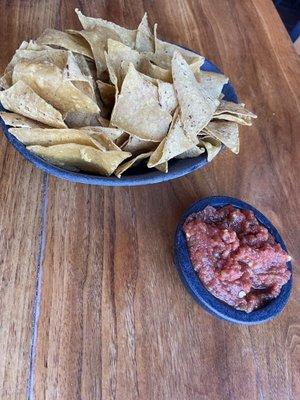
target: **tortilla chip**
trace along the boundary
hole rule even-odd
[[[61,128],[66,127],[62,117],[61,113],[39,96],[27,85],[23,81],[19,81],[10,88],[4,91],[0,92],[0,100],[4,108],[31,119],[41,122],[46,125]]]
[[[7,89],[12,86],[12,71],[10,71],[6,73],[0,78],[0,90],[4,90]]]
[[[130,168],[135,166],[143,160],[147,158],[149,158],[152,153],[150,152],[146,153],[145,153],[137,155],[137,156],[121,165],[116,169],[115,174],[118,178],[121,178],[122,174]]]
[[[47,50],[52,49],[52,47],[47,45],[38,44],[35,40],[30,40],[26,47],[26,50],[32,50],[36,51]]]
[[[67,113],[64,120],[65,120],[66,125],[70,128],[79,128],[89,126],[98,126],[100,125],[99,118],[99,113],[95,113],[91,114],[92,113],[78,112],[71,112]]]
[[[123,43],[132,48],[134,48],[135,44],[136,34],[136,30],[129,30],[118,25],[114,23],[100,18],[96,18],[88,17],[84,15],[78,9],[74,9],[79,19],[81,24],[85,30],[90,30],[94,29],[102,31],[103,28],[109,29],[112,35],[116,34],[119,36],[119,40]]]
[[[121,151],[110,151],[102,152],[102,151],[89,146],[70,143],[72,144],[61,144],[48,147],[38,146],[28,146],[27,149],[40,157],[53,164],[63,168],[77,168],[83,171],[110,176],[122,161],[131,156],[132,154]]]
[[[169,69],[165,69],[154,64],[149,60],[145,58],[143,60],[142,58],[138,67],[139,71],[153,78],[163,80],[161,81],[168,82],[172,82],[172,75],[170,70]]]
[[[200,67],[206,59],[198,54],[184,48],[168,42],[165,42],[157,38],[156,29],[157,25],[154,26],[155,46],[155,54],[153,58],[152,56],[152,60],[158,65],[164,68],[169,69],[171,68],[172,59],[175,52],[179,52],[188,64],[194,63],[194,62],[198,61]]]
[[[107,63],[108,69],[111,75],[111,68],[113,71],[117,78],[118,87],[120,88],[122,81],[123,76],[127,74],[128,67],[131,62],[137,70],[139,66],[141,61],[141,55],[135,50],[134,50],[120,42],[108,38],[107,47]],[[112,80],[110,76],[111,81],[114,83],[114,76]],[[122,63],[122,69],[120,68]]]
[[[97,83],[96,81],[100,93],[100,97],[102,101],[105,106],[112,109],[114,105],[115,99],[115,86],[98,80]]]
[[[194,147],[175,157],[176,159],[180,159],[193,158],[197,157],[205,152],[205,148],[203,147],[199,147],[195,145]]]
[[[106,119],[99,115],[98,116],[97,118],[100,125],[100,126],[105,127],[110,127],[110,121]]]
[[[89,136],[89,137],[96,146],[103,149],[105,151],[116,150],[120,150],[120,148],[115,144],[111,138],[106,135],[103,131],[97,131],[94,129],[90,129],[90,127],[85,127],[87,128],[81,128],[80,131]]]
[[[142,52],[154,52],[154,37],[149,26],[148,20],[147,13],[145,13],[137,29],[136,36],[135,47],[137,51]]]
[[[127,142],[122,149],[131,153],[135,155],[142,152],[144,153],[149,151],[151,150],[152,151],[157,147],[157,143],[149,141],[142,140],[134,136],[130,136]]]
[[[121,92],[116,101],[111,117],[111,123],[115,126],[141,139],[157,142],[162,140],[167,133],[172,118],[170,114],[161,109],[158,100],[157,88],[149,82],[145,81],[135,69],[131,63],[123,83]]]
[[[233,152],[238,155],[239,151],[239,135],[238,126],[235,122],[219,121],[214,122],[212,121],[203,129],[203,133],[207,134],[207,135],[217,139],[220,141]]]
[[[75,36],[68,33],[53,29],[46,29],[42,34],[36,41],[37,44],[41,44],[61,47],[86,56],[93,59],[93,56],[89,45],[86,40],[81,37]]]
[[[91,98],[84,94],[69,81],[64,78],[63,73],[57,66],[46,63],[38,63],[27,61],[20,61],[15,67],[13,73],[13,81],[14,83],[20,80],[24,81],[28,85],[41,97],[62,112],[79,112],[95,113],[99,111],[99,107]]]
[[[84,130],[87,129],[88,129],[90,133],[98,133],[103,134],[112,141],[116,141],[118,139],[123,135],[124,131],[116,128],[112,128],[99,126],[87,126],[85,127],[79,128]]]
[[[242,125],[252,125],[252,118],[257,118],[257,116],[248,110],[243,107],[245,106],[243,103],[237,104],[233,102],[230,102],[222,100],[219,106],[215,112],[213,118],[235,122]]]
[[[207,161],[210,162],[220,151],[222,147],[222,145],[220,141],[216,139],[209,137],[204,137],[206,138],[202,138],[199,142],[200,145],[204,146],[207,152]]]
[[[174,85],[169,83],[158,81],[158,92],[159,102],[162,109],[172,114],[175,110],[178,105],[178,102],[175,90]]]
[[[113,39],[117,40],[119,39],[118,35],[112,33],[109,29],[105,28],[101,28],[101,31],[96,29],[90,30],[77,31],[73,30],[67,30],[72,34],[77,36],[82,37],[88,42],[92,51],[94,61],[95,61],[97,72],[97,76],[101,79],[103,72],[107,69],[105,57],[105,52],[107,48],[107,43],[108,39]]]
[[[100,139],[92,140],[93,133],[86,130],[66,129],[62,129],[24,128],[10,128],[9,132],[13,135],[26,146],[33,145],[49,146],[69,143],[73,143],[90,146],[104,150],[107,150],[107,146],[102,144]]]
[[[219,104],[219,100],[212,98],[206,90],[201,89],[201,87],[198,83],[191,69],[180,53],[176,52],[174,55],[172,62],[172,72],[175,90],[176,90],[177,96],[181,111],[183,126],[186,132],[192,137],[196,137],[212,118],[213,115]]]
[[[168,173],[168,162],[165,162],[163,163],[155,166],[156,170],[157,169],[161,172]]]
[[[25,117],[21,115],[11,112],[0,112],[0,116],[3,120],[5,124],[11,126],[11,127],[30,128],[47,128],[47,125],[45,125],[41,123]]]
[[[228,78],[224,75],[220,73],[218,73],[207,71],[198,70],[198,72],[194,74],[197,80],[201,86],[201,88],[207,91],[212,98],[219,98],[220,95],[225,84],[228,83]]]
[[[189,150],[194,148],[198,141],[190,139],[185,133],[180,115],[175,115],[172,124],[168,133],[151,156],[149,161],[147,165],[150,168],[160,164],[169,160]]]

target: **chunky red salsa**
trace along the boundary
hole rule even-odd
[[[183,228],[186,236],[191,262],[200,279],[207,289],[216,297],[239,310],[250,312],[265,305],[268,301],[278,296],[282,287],[289,279],[291,275],[286,264],[291,258],[274,239],[265,227],[259,224],[252,211],[238,209],[231,206],[227,206],[217,209],[208,205],[204,210],[188,217]]]

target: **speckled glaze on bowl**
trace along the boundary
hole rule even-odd
[[[0,125],[8,141],[26,160],[30,162],[36,167],[46,172],[59,178],[73,182],[103,186],[132,186],[145,185],[168,181],[185,175],[194,171],[202,167],[207,164],[207,158],[205,154],[198,157],[187,159],[174,159],[169,162],[169,171],[167,174],[159,171],[154,168],[150,169],[139,166],[131,169],[123,175],[120,179],[114,176],[108,177],[90,174],[82,172],[71,172],[55,166],[45,161],[41,158],[27,150],[25,146],[8,131],[9,126],[5,125],[4,121],[0,117]],[[229,81],[223,88],[224,99],[230,101],[237,102],[237,94]],[[200,70],[216,72],[220,73],[220,71],[214,64],[206,59]],[[0,103],[0,111],[4,110]]]
[[[286,246],[278,232],[269,220],[260,212],[257,209],[241,200],[224,196],[216,196],[202,199],[193,204],[184,214],[181,219],[177,228],[174,245],[174,259],[180,277],[186,288],[194,298],[199,305],[212,315],[220,319],[233,323],[247,325],[252,325],[266,322],[274,318],[283,310],[287,303],[291,293],[292,285],[292,277],[283,287],[278,297],[272,300],[263,307],[250,313],[237,310],[213,296],[203,285],[194,270],[189,257],[187,244],[183,230],[183,225],[186,219],[190,214],[198,212],[202,210],[207,206],[221,207],[227,205],[231,205],[237,208],[252,210],[255,216],[261,224],[267,228],[270,233],[286,252]],[[292,267],[291,262],[287,262],[288,270],[292,271]]]

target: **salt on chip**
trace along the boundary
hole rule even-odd
[[[152,153],[150,152],[146,153],[142,153],[140,154],[128,161],[123,164],[122,164],[116,169],[115,174],[118,178],[121,178],[122,174],[128,170],[130,168],[135,166],[145,159],[149,158]]]
[[[100,31],[104,28],[109,29],[113,34],[117,34],[119,36],[119,40],[128,46],[134,49],[136,37],[136,30],[130,30],[122,27],[114,23],[100,18],[96,18],[88,17],[84,15],[77,9],[75,9],[75,13],[76,12],[81,24],[85,30],[99,29]]]
[[[11,112],[0,112],[0,116],[3,120],[5,124],[11,126],[11,127],[24,128],[47,128],[47,125],[45,125],[39,122],[29,118],[25,117],[22,115]]]
[[[175,110],[178,105],[177,95],[176,94],[175,89],[173,84],[161,81],[158,81],[158,92],[159,102],[162,109],[172,114]]]
[[[0,92],[0,100],[4,108],[11,111],[49,126],[60,128],[66,127],[62,117],[61,113],[39,96],[27,85],[23,81],[18,81],[9,89]]]
[[[154,37],[149,26],[148,20],[147,13],[145,13],[137,29],[136,36],[135,47],[137,51],[142,52],[154,52]]]
[[[15,67],[13,73],[13,81],[14,83],[20,80],[24,81],[28,85],[41,97],[58,109],[63,112],[74,112],[78,111],[90,113],[95,113],[99,111],[98,105],[88,96],[83,93],[78,89],[68,80],[64,78],[63,73],[59,68],[54,65],[46,63],[38,63],[26,61],[21,61]]]
[[[219,100],[210,96],[208,92],[201,88],[189,66],[180,53],[175,52],[172,61],[172,72],[174,85],[177,95],[178,101],[181,111],[183,126],[185,130],[191,137],[195,137],[208,123],[212,118],[213,115],[219,104]]]
[[[92,52],[89,45],[84,38],[77,36],[72,35],[69,33],[53,29],[46,29],[42,34],[36,41],[37,44],[41,44],[61,47],[86,56],[90,58],[93,58]]]
[[[239,149],[239,137],[238,126],[235,122],[221,121],[212,121],[203,129],[203,133],[207,134],[207,135],[217,139],[221,142],[233,152],[238,155]]]
[[[195,147],[197,141],[190,138],[186,135],[180,115],[180,114],[175,115],[173,122],[167,135],[162,141],[154,152],[151,156],[147,165],[151,168],[164,162],[168,161],[173,158]]]
[[[63,144],[46,147],[37,145],[38,146],[28,146],[27,149],[32,152],[51,163],[60,167],[65,168],[69,167],[78,169],[89,172],[108,176],[112,174],[121,162],[128,158],[132,154],[121,151],[102,151],[89,146],[71,143],[67,144]]]
[[[141,139],[157,142],[161,141],[167,133],[172,119],[171,115],[167,112],[161,109],[158,100],[157,88],[149,82],[145,81],[135,69],[131,63],[123,83],[121,92],[116,101],[111,117],[111,123],[115,126]]]
[[[211,137],[203,137],[199,142],[199,144],[205,147],[207,154],[207,160],[208,162],[212,161],[212,159],[216,157],[216,156],[220,151],[222,147],[222,145],[220,141]]]

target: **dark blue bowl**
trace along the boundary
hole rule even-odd
[[[131,169],[120,178],[114,176],[108,177],[90,174],[82,172],[71,172],[48,163],[36,155],[28,151],[24,145],[11,134],[8,131],[9,126],[5,125],[4,121],[0,117],[0,124],[6,137],[9,142],[22,156],[36,167],[46,172],[59,178],[74,182],[104,186],[134,186],[152,184],[166,181],[180,177],[192,172],[204,166],[207,162],[207,157],[205,154],[198,157],[187,159],[174,159],[169,162],[169,173],[163,173],[153,168],[149,169],[141,165]],[[229,81],[223,88],[224,99],[230,101],[237,102],[237,94]],[[214,64],[207,60],[204,63],[201,67],[202,70],[216,72],[220,73],[220,71]],[[4,110],[0,103],[0,111]]]
[[[250,313],[237,310],[216,298],[204,287],[193,268],[189,256],[185,235],[182,228],[185,221],[190,214],[198,212],[202,210],[209,205],[216,207],[221,207],[227,205],[231,205],[238,208],[252,210],[255,216],[260,223],[267,228],[270,233],[286,252],[286,247],[281,237],[276,229],[264,215],[252,206],[238,199],[224,196],[216,196],[202,199],[193,204],[183,215],[177,228],[174,246],[174,257],[178,272],[186,288],[194,298],[199,305],[212,315],[220,319],[237,324],[252,325],[262,323],[271,320],[281,312],[287,303],[292,289],[292,278],[284,285],[278,297],[272,300],[262,308],[255,310]],[[287,262],[288,270],[292,271],[292,267],[291,262]]]

